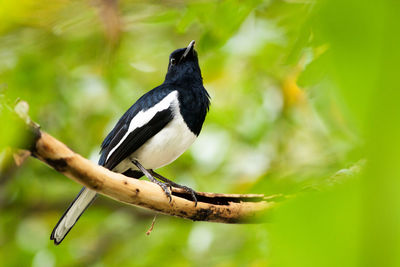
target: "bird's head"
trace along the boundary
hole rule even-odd
[[[166,76],[165,81],[168,82],[175,83],[202,82],[201,71],[199,66],[197,53],[194,48],[195,42],[194,40],[185,48],[181,48],[176,50],[172,52],[169,58],[168,70]]]

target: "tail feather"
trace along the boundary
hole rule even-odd
[[[89,189],[83,187],[79,193],[60,219],[52,231],[50,239],[53,240],[56,245],[60,244],[78,220],[83,213],[90,205],[95,199],[97,194],[96,192]]]

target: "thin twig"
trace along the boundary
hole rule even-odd
[[[154,227],[155,222],[157,215],[158,214],[156,214],[153,219],[152,223],[149,229],[146,233],[146,235],[150,235],[150,234],[152,231]]]

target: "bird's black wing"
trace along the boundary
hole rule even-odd
[[[128,135],[113,153],[109,157],[105,163],[105,167],[111,170],[119,164],[123,160],[133,153],[140,147],[149,139],[159,132],[166,125],[171,121],[173,117],[172,110],[168,108],[155,114],[155,116],[147,123],[143,126],[137,128],[129,133]]]
[[[111,170],[116,167],[119,163],[130,155],[143,145],[148,140],[156,134],[173,119],[172,109],[168,108],[158,112],[147,123],[140,127],[133,129],[128,133],[130,122],[140,111],[145,111],[156,105],[158,103],[173,90],[163,85],[162,85],[150,91],[144,95],[133,105],[126,112],[120,119],[115,126],[102,143],[101,158],[100,156],[99,164]]]

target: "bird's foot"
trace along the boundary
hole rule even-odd
[[[171,186],[183,189],[185,191],[190,194],[191,194],[192,198],[195,203],[195,207],[197,206],[197,202],[196,191],[195,192],[192,188],[182,185],[176,183],[155,172],[152,170],[150,170],[152,175],[157,178],[161,180],[167,184],[171,187]]]
[[[172,190],[171,186],[167,183],[164,183],[154,178],[153,179],[155,180],[149,179],[154,183],[155,183],[160,186],[165,193],[168,198],[169,198],[169,202],[173,201],[172,200],[172,198],[171,194]]]
[[[171,187],[172,186],[167,183],[164,183],[154,178],[152,174],[146,169],[137,161],[136,160],[132,160],[132,163],[136,165],[150,181],[160,186],[165,193],[168,198],[170,203],[172,200],[171,191],[172,193]]]

